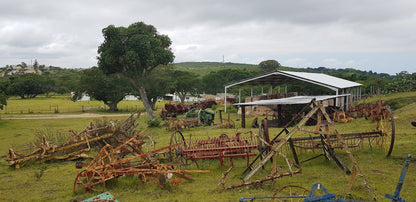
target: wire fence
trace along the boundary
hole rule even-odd
[[[17,106],[5,106],[1,113],[2,114],[42,114],[65,113],[74,113],[95,112],[109,112],[109,107],[105,105],[93,105],[69,106],[71,107],[65,106],[53,105],[45,106],[40,106],[21,107]],[[124,105],[118,107],[118,112],[144,112],[145,110],[143,106],[137,105]]]

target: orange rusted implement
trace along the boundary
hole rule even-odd
[[[371,118],[372,121],[376,122],[376,126],[372,130],[360,132],[344,133],[340,134],[345,144],[350,148],[362,149],[366,147],[370,149],[377,148],[383,151],[388,158],[391,154],[393,150],[395,135],[395,128],[394,117],[391,109],[382,102],[380,100],[379,102],[372,104],[359,105],[351,110],[344,113],[342,112],[337,112],[332,114],[332,121],[344,122],[348,122],[348,119],[352,116],[357,117],[364,116],[367,118]],[[311,135],[308,137],[292,137],[286,146],[290,146],[293,151],[294,149],[301,150],[313,150],[317,149],[319,150],[324,148],[326,143],[328,145],[333,149],[344,149],[343,145],[339,142],[335,133],[331,133],[319,130],[320,126],[321,127],[328,123],[325,121],[316,124],[316,129],[302,127],[298,129]],[[262,121],[259,126],[260,130],[260,135],[264,140],[269,138],[267,123],[266,121]],[[282,141],[278,134],[272,141],[274,142],[278,142]],[[325,135],[325,142],[322,141],[322,137],[320,135]],[[340,113],[342,114],[341,118],[337,117]],[[352,112],[359,112],[354,115]],[[299,163],[297,159],[295,163]],[[357,130],[361,130],[358,127]]]
[[[249,164],[249,157],[258,155],[253,151],[258,150],[258,142],[255,134],[251,131],[243,133],[238,131],[233,137],[228,137],[225,133],[217,137],[206,139],[198,139],[185,141],[183,134],[179,131],[175,131],[171,137],[171,145],[173,145],[182,142],[185,144],[178,146],[170,148],[170,157],[172,162],[184,164],[186,163],[186,160],[193,160],[196,164],[198,159],[219,159],[222,166],[225,158],[243,157],[247,157],[247,164]]]
[[[97,120],[93,123],[92,121],[82,132],[78,133],[71,130],[69,134],[55,134],[47,136],[43,135],[38,137],[38,141],[33,143],[25,148],[20,150],[9,149],[7,161],[8,161],[10,165],[16,168],[20,168],[21,165],[33,160],[43,161],[60,160],[72,160],[89,156],[85,154],[89,152],[91,147],[98,146],[108,143],[117,146],[119,142],[129,138],[130,134],[134,134],[135,124],[136,117],[133,113],[127,120],[120,122],[114,121]],[[59,139],[62,141],[57,142]]]
[[[179,130],[183,129],[187,129],[195,127],[200,125],[200,123],[198,119],[196,118],[173,118],[169,120],[168,119],[165,123],[165,126],[166,130],[171,131]]]
[[[291,122],[295,121],[299,121],[293,128],[289,129],[287,127],[293,123],[288,123],[286,127],[277,135],[272,140],[268,141],[268,133],[267,126],[260,129],[259,141],[260,139],[267,147],[261,149],[256,157],[242,174],[243,183],[227,187],[225,189],[230,189],[247,185],[256,184],[286,176],[290,176],[301,172],[294,147],[294,144],[307,139],[301,139],[302,137],[295,139],[295,134],[301,131],[305,131],[318,136],[320,147],[324,150],[324,154],[327,158],[331,157],[347,174],[351,175],[349,186],[351,186],[354,181],[356,176],[360,176],[363,180],[363,183],[373,196],[374,193],[369,185],[367,180],[361,171],[357,162],[350,151],[343,136],[333,127],[333,123],[326,111],[322,103],[321,103],[314,100],[306,106],[302,110]],[[345,166],[335,153],[334,150],[335,145],[330,142],[331,138],[336,140],[338,144],[348,156],[353,165],[350,171],[347,166]],[[258,180],[250,180],[258,171],[266,165],[270,161],[272,161],[272,167],[270,175]],[[290,145],[295,159],[296,163],[287,158],[282,152],[281,148],[285,145]],[[316,117],[317,122],[315,130],[311,129],[305,129],[305,125],[311,117]],[[276,170],[276,161],[277,157],[283,157],[288,169],[283,170],[283,166]],[[305,113],[308,108],[312,108],[309,112]],[[319,146],[314,144],[309,147],[316,147]]]
[[[206,173],[210,171],[202,170],[175,170],[174,168],[175,164],[162,164],[157,159],[152,157],[152,155],[172,147],[178,146],[183,143],[172,145],[144,153],[142,153],[140,147],[145,143],[137,138],[146,132],[143,131],[114,149],[111,145],[107,145],[102,148],[94,159],[86,166],[85,170],[78,173],[75,179],[73,189],[75,193],[80,190],[95,191],[103,191],[105,188],[105,182],[125,175],[138,175],[144,182],[148,177],[155,176],[166,180],[168,174],[172,174],[187,180],[194,180],[185,174],[188,173]],[[126,153],[122,154],[122,152],[126,146],[130,146],[132,148],[136,148],[130,153],[135,155],[126,155]],[[173,180],[173,184],[179,181],[177,180]]]

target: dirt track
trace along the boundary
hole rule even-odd
[[[32,115],[11,115],[6,117],[2,116],[0,118],[4,120],[25,119],[57,119],[76,118],[96,118],[107,117],[115,117],[128,116],[131,114],[102,114],[88,113],[84,113],[82,114],[78,114],[60,115],[52,114]]]

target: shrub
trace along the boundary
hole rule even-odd
[[[157,119],[153,121],[152,120],[148,120],[147,123],[148,127],[150,128],[159,127],[161,122],[161,120]]]

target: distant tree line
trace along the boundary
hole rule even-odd
[[[18,96],[24,99],[28,99],[33,98],[40,94],[44,94],[49,97],[51,93],[62,94],[68,94],[71,92],[75,92],[74,100],[79,99],[84,92],[89,95],[94,99],[102,101],[109,106],[111,111],[117,111],[117,104],[127,95],[134,95],[140,97],[140,93],[131,86],[129,82],[118,75],[106,75],[102,70],[97,67],[82,70],[66,69],[55,67],[49,67],[47,71],[43,71],[42,75],[34,74],[20,74],[5,76],[0,79],[0,109],[7,104],[7,98],[11,96]],[[177,70],[174,65],[159,65],[152,71],[144,81],[147,97],[153,110],[157,101],[168,93],[177,93],[183,102],[187,95],[198,95],[203,93],[212,94],[223,93],[225,85],[272,71],[279,70],[293,70],[286,67],[276,66],[274,62],[270,63],[274,65],[274,69],[261,68],[260,63],[257,70],[237,69],[224,69],[210,72],[201,77],[199,75],[189,71]],[[403,71],[395,75],[381,74],[370,71],[369,72],[352,69],[330,69],[323,67],[316,68],[296,69],[298,71],[302,71],[320,73],[324,73],[363,84],[362,93],[371,95],[401,92],[416,91],[416,73],[411,74],[405,71]],[[328,94],[333,93],[329,90],[322,87],[304,82],[299,82],[285,86],[272,86],[273,92],[288,90],[288,92],[299,92],[306,95]],[[236,87],[229,89],[229,93],[238,95],[241,92],[242,97],[250,96],[252,92],[256,95],[269,92],[270,86],[248,86],[244,87]]]

